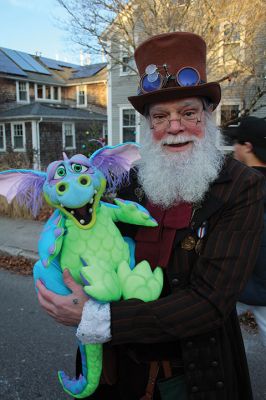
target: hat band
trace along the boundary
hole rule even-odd
[[[151,64],[146,67],[145,72],[141,77],[138,90],[138,95],[148,93],[159,90],[167,86],[170,82],[174,82],[176,86],[183,87],[191,87],[206,83],[205,81],[201,80],[199,72],[195,68],[191,67],[183,67],[174,75],[169,74],[167,64],[165,64],[162,66],[156,66],[155,64]],[[163,68],[164,72],[164,75],[158,71]]]

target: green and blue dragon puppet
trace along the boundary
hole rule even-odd
[[[133,239],[123,238],[115,223],[120,221],[126,223],[154,227],[157,223],[142,206],[134,202],[115,198],[112,204],[100,200],[108,183],[108,190],[114,192],[128,176],[131,166],[139,157],[138,145],[131,143],[115,146],[107,146],[99,149],[89,158],[79,154],[69,158],[64,154],[62,160],[51,162],[46,172],[19,169],[0,172],[0,192],[10,203],[15,197],[19,205],[26,205],[35,217],[41,208],[43,195],[48,204],[56,209],[45,225],[39,241],[38,247],[40,260],[34,265],[34,280],[41,279],[49,290],[65,296],[70,293],[62,278],[62,270],[68,268],[76,282],[83,285],[87,295],[100,302],[110,302],[125,299],[136,298],[146,302],[157,299],[160,295],[163,284],[163,272],[158,266],[153,272],[145,259],[135,266]],[[71,379],[62,371],[58,372],[59,379],[65,391],[74,398],[83,398],[89,396],[97,389],[102,371],[102,344],[79,344],[82,357],[82,375],[77,379]]]

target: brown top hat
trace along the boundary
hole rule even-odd
[[[143,42],[135,51],[135,60],[141,78],[137,96],[132,96],[128,98],[132,105],[139,113],[144,114],[146,109],[146,105],[159,102],[188,97],[201,96],[209,99],[215,109],[219,103],[221,96],[221,89],[219,83],[215,82],[207,83],[206,70],[206,43],[201,37],[195,34],[187,32],[173,32],[154,36]]]

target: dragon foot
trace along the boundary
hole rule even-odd
[[[163,274],[162,270],[159,266],[153,271],[152,271],[148,262],[144,260],[138,264],[136,266],[132,271],[126,261],[121,262],[118,268],[118,276],[122,289],[122,295],[125,300],[134,298],[139,299],[145,302],[152,301],[158,299],[160,295],[163,285]]]
[[[116,273],[114,270],[110,270],[103,268],[96,268],[92,266],[86,266],[88,267],[83,267],[80,273],[83,281],[85,285],[83,290],[91,297],[102,302],[106,302],[117,301],[121,298],[121,287]]]

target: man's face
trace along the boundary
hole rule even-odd
[[[205,134],[205,120],[202,101],[196,97],[190,97],[192,98],[187,98],[152,104],[149,111],[151,128],[154,142],[161,143],[162,147],[165,152],[173,153],[184,152],[190,149],[193,145],[193,137],[196,137],[201,140]]]
[[[244,163],[246,162],[247,155],[249,150],[247,144],[234,143],[234,158]]]

